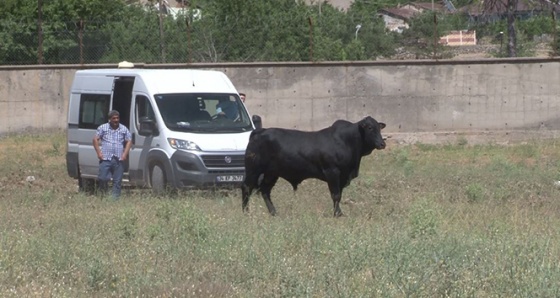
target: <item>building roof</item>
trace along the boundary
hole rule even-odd
[[[416,11],[408,8],[383,8],[385,9],[380,9],[378,12],[381,14],[385,14],[394,18],[400,19],[405,21],[409,21],[412,17],[420,13]]]
[[[164,6],[165,6],[173,8],[183,8],[187,6],[188,1],[184,0],[162,0],[163,7]],[[143,5],[155,5],[157,8],[159,5],[159,0],[139,0],[138,2]]]
[[[433,6],[433,10],[441,12],[446,12],[447,10],[443,3],[435,2],[433,4],[430,2],[412,2],[403,6],[384,8],[378,11],[379,14],[383,14],[406,21],[408,21],[416,15],[426,11],[432,11]]]
[[[328,3],[332,5],[334,7],[340,9],[345,10],[345,11],[349,9],[354,0],[305,0],[305,3],[309,4],[313,4],[321,2]]]
[[[434,11],[445,11],[445,7],[442,3],[438,2],[412,2],[408,4],[417,8],[422,11],[432,11],[432,6]]]

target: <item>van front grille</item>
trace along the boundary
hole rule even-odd
[[[204,163],[207,168],[229,168],[244,167],[244,155],[202,155],[201,157]]]

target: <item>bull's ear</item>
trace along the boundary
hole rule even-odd
[[[386,126],[386,124],[382,122],[379,122],[380,128],[380,129],[384,129]]]

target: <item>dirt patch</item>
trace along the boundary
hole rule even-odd
[[[530,131],[518,130],[520,131],[475,131],[465,132],[455,131],[433,132],[397,133],[384,133],[388,143],[392,143],[396,145],[407,145],[419,143],[428,144],[454,144],[477,145],[486,144],[509,145],[524,143],[536,140],[557,139],[560,135],[560,131],[554,130]]]
[[[442,59],[461,60],[473,60],[494,58],[494,53],[500,52],[500,48],[506,45],[484,43],[476,45],[464,46],[447,47],[444,52],[439,55]],[[433,57],[421,57],[414,53],[407,51],[402,48],[396,49],[396,54],[391,57],[387,60],[407,60],[426,59],[430,59]],[[549,43],[542,42],[535,45],[533,49],[534,52],[532,57],[545,58],[550,57],[552,50]]]

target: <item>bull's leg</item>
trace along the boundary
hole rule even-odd
[[[265,175],[260,187],[261,193],[269,212],[272,216],[276,216],[276,210],[272,202],[270,197],[271,191],[278,179],[278,176],[269,176]]]
[[[248,212],[249,210],[248,204],[249,202],[250,197],[253,192],[254,189],[258,188],[259,182],[259,177],[260,175],[254,173],[258,173],[258,171],[251,171],[247,166],[246,175],[243,184],[241,185],[242,197],[242,208],[243,212]]]
[[[342,190],[340,182],[340,177],[339,179],[340,174],[338,170],[333,170],[331,171],[325,172],[327,178],[327,182],[333,203],[334,211],[334,217],[339,217],[343,215],[339,205],[341,200]]]
[[[331,190],[331,197],[333,201],[334,211],[334,217],[338,217],[343,216],[343,214],[340,208],[341,195],[341,191],[339,190],[338,192]]]
[[[243,212],[248,212],[249,210],[248,204],[249,202],[250,195],[252,194],[253,188],[244,182],[241,187],[242,193],[242,208]]]

